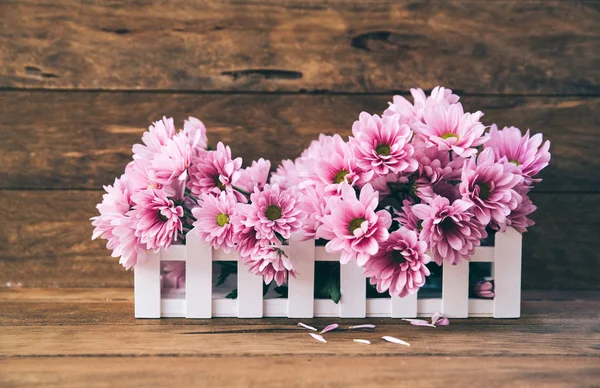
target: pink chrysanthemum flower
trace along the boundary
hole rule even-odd
[[[119,262],[122,265],[128,270],[137,264],[145,262],[147,245],[141,242],[140,238],[136,236],[136,231],[135,226],[136,220],[130,216],[121,220],[112,232],[118,239],[118,243],[115,247],[111,255],[113,257],[120,257]]]
[[[142,136],[142,140],[143,144],[137,144],[133,145],[133,159],[145,159],[152,160],[155,154],[159,153],[162,147],[166,144],[168,140],[173,138],[176,130],[174,124],[173,119],[163,116],[162,120],[154,122]]]
[[[374,189],[378,191],[380,200],[382,200],[392,194],[392,188],[396,188],[406,184],[410,181],[407,177],[401,176],[395,173],[388,173],[387,175],[375,177],[370,182]]]
[[[190,116],[188,119],[184,121],[184,127],[182,133],[187,138],[195,157],[200,156],[201,153],[207,149],[207,134],[206,128],[203,122],[196,118]]]
[[[261,191],[267,182],[269,176],[271,165],[270,161],[261,158],[257,161],[253,161],[251,166],[244,169],[240,170],[240,177],[237,182],[236,186],[247,192],[253,192],[257,188]]]
[[[258,250],[257,252],[247,257],[241,257],[245,264],[249,266],[249,271],[254,274],[262,275],[265,283],[268,284],[274,280],[278,286],[282,285],[287,279],[288,272],[291,276],[295,277],[296,273],[290,261],[283,251],[276,247],[269,246]]]
[[[316,239],[317,230],[322,226],[322,217],[328,214],[327,202],[328,197],[323,195],[313,187],[309,186],[302,190],[302,200],[299,204],[299,208],[305,212],[307,216],[303,223],[302,228],[304,232],[304,239]]]
[[[239,170],[242,164],[242,158],[231,159],[231,148],[219,142],[216,150],[206,152],[192,160],[192,165],[189,169],[189,178],[188,187],[193,195],[197,197],[204,193],[219,195],[221,191],[226,191],[230,192],[234,191],[232,186],[235,185],[240,176]],[[242,194],[235,191],[238,201],[247,201]]]
[[[394,219],[399,222],[401,227],[405,229],[412,230],[419,234],[421,227],[421,221],[413,212],[412,207],[415,204],[409,200],[403,200],[402,207],[400,211],[396,211]]]
[[[155,181],[164,186],[168,186],[176,180],[181,182],[184,186],[188,175],[188,169],[191,165],[193,157],[195,153],[188,140],[183,133],[179,133],[171,139],[168,139],[166,144],[161,148],[160,152],[156,153],[151,162],[151,167],[153,175]]]
[[[419,166],[415,184],[415,194],[422,200],[427,202],[433,199],[437,195],[453,194],[451,200],[455,197],[460,197],[457,191],[450,187],[447,181],[460,179],[464,159],[456,156],[452,161],[448,152],[443,151],[439,151],[434,147],[426,147],[424,143],[420,142],[415,142],[415,155],[418,161]]]
[[[441,151],[453,151],[458,155],[464,157],[469,157],[477,152],[476,147],[486,142],[488,138],[484,133],[485,129],[484,125],[479,121],[483,114],[482,112],[470,113],[464,113],[462,105],[460,103],[448,105],[428,103],[424,109],[422,122],[414,122],[413,128],[426,142],[428,146],[434,146]]]
[[[372,177],[374,172],[361,169],[357,164],[352,148],[337,134],[332,137],[325,137],[322,142],[326,146],[320,151],[324,153],[321,157],[310,157],[308,158],[312,165],[307,166],[312,172],[310,178],[328,194],[334,194],[338,193],[343,183],[348,183],[353,186],[356,185],[361,185],[369,181]],[[316,153],[316,146],[313,152]]]
[[[484,226],[478,221],[469,210],[474,204],[458,199],[451,204],[446,197],[437,196],[430,204],[417,204],[412,207],[413,213],[422,220],[422,228],[419,238],[428,244],[435,260],[440,266],[444,260],[451,264],[456,264],[464,260],[468,260],[474,253],[476,247],[480,245],[480,239],[487,237]]]
[[[163,283],[163,287],[181,288],[185,288],[186,282],[186,269],[185,262],[175,261],[165,262],[163,267],[164,273],[162,276]]]
[[[385,175],[391,172],[395,173],[412,172],[419,166],[413,156],[414,152],[413,146],[409,142],[414,134],[408,125],[399,123],[396,117],[392,116],[381,118],[377,115],[371,115],[363,111],[359,116],[359,120],[355,121],[352,128],[353,137],[350,141],[358,166],[366,171],[372,170],[378,175]]]
[[[472,203],[471,211],[484,226],[492,220],[497,223],[504,223],[511,210],[516,208],[521,196],[514,190],[515,186],[522,181],[522,177],[514,166],[503,162],[495,162],[492,148],[486,148],[482,153],[465,161],[461,177],[460,190],[463,200]]]
[[[502,130],[498,130],[497,125],[492,125],[490,132],[490,140],[485,144],[485,148],[489,148],[493,150],[495,156],[495,160],[500,161],[503,157],[509,162],[517,166],[526,178],[528,184],[541,181],[541,179],[533,179],[540,171],[548,165],[551,157],[549,150],[550,142],[547,141],[542,144],[543,139],[542,134],[537,134],[531,137],[528,129],[524,136],[519,129],[515,127],[506,127]]]
[[[301,182],[300,173],[295,162],[291,160],[282,160],[275,173],[271,174],[270,183],[273,184],[278,184],[282,189],[286,189],[297,185]]]
[[[116,180],[112,186],[103,186],[106,192],[103,196],[103,201],[97,207],[100,215],[91,218],[92,224],[95,228],[93,234],[92,239],[101,238],[107,240],[107,248],[113,251],[112,257],[120,257],[120,263],[127,269],[144,260],[145,255],[144,253],[145,245],[141,244],[138,238],[134,237],[134,232],[131,226],[131,220],[128,214],[133,204],[131,197],[132,194],[131,183],[127,176],[125,174]]]
[[[529,187],[522,183],[515,187],[515,191],[519,194],[517,207],[510,212],[510,213],[506,218],[505,223],[493,223],[492,226],[494,229],[498,229],[505,232],[507,226],[511,226],[519,232],[521,233],[525,233],[528,227],[532,226],[536,223],[527,216],[533,213],[537,208],[532,202],[528,195],[528,191]]]
[[[341,252],[340,263],[345,264],[353,259],[357,259],[357,263],[362,266],[368,260],[369,256],[375,254],[379,249],[379,244],[387,239],[389,235],[388,230],[392,222],[390,214],[385,210],[375,211],[378,204],[379,193],[369,184],[363,185],[358,199],[352,186],[344,184],[341,189],[341,197],[331,197],[328,203],[331,214],[322,217],[323,224],[316,234],[320,237],[330,240],[325,247],[328,252]]]
[[[156,251],[162,248],[169,248],[172,242],[177,240],[178,233],[182,232],[183,228],[181,219],[184,215],[184,211],[182,206],[176,205],[170,197],[176,196],[176,193],[166,189],[161,190],[153,189],[149,189],[140,192],[132,197],[135,204],[129,214],[134,220],[135,236],[139,238],[141,243],[146,244],[148,249]]]
[[[434,101],[434,103],[447,105],[457,103],[460,97],[452,93],[452,90],[437,86],[432,90],[431,94],[428,98],[423,90],[419,88],[410,90],[412,96],[415,104],[410,103],[407,99],[400,95],[393,96],[393,102],[388,103],[389,107],[384,111],[383,116],[389,116],[398,115],[397,120],[402,124],[410,124],[415,121],[422,119],[424,109],[427,101]]]
[[[234,232],[234,228],[230,221],[235,214],[237,199],[233,193],[221,192],[218,197],[208,194],[202,194],[199,200],[199,206],[193,208],[192,213],[196,220],[193,224],[196,231],[204,242],[209,243],[216,249],[221,248],[226,252],[230,252],[234,246],[233,236]]]
[[[289,239],[293,233],[299,231],[302,226],[302,222],[306,217],[306,213],[300,209],[301,197],[299,193],[291,189],[283,190],[276,184],[272,185],[267,184],[261,192],[257,187],[250,197],[251,203],[247,204],[238,205],[239,223],[246,227],[253,227],[256,231],[256,238],[260,240],[264,239],[268,241],[272,244],[281,244],[280,238],[285,239]]]
[[[426,265],[432,260],[426,253],[427,243],[418,240],[417,232],[402,228],[391,233],[387,241],[382,242],[378,252],[369,258],[365,264],[364,276],[369,277],[371,285],[376,285],[377,291],[381,293],[389,290],[390,295],[404,297],[410,294],[415,294],[425,283],[425,279],[430,273]]]

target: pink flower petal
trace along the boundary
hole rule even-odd
[[[301,322],[298,322],[298,326],[308,329],[308,330],[317,331],[317,329],[311,326],[305,324]]]
[[[314,333],[309,333],[312,337],[318,341],[322,342],[323,343],[327,343],[327,342],[322,335]]]
[[[320,332],[322,334],[336,329],[340,326],[339,325],[335,323],[327,326]]]
[[[435,327],[436,326],[432,324],[427,321],[419,319],[402,319],[411,323],[412,325],[417,326]]]
[[[450,322],[448,318],[441,318],[441,319],[437,321],[436,325],[439,326],[445,326],[450,324]]]
[[[410,346],[410,344],[409,343],[394,337],[388,336],[383,336],[382,339],[388,342],[389,342],[406,346]]]
[[[360,325],[350,326],[349,329],[375,329],[376,326],[372,324],[364,324]]]
[[[370,345],[372,343],[368,340],[360,339],[355,339],[352,341],[359,343]]]
[[[438,320],[440,319],[441,315],[442,314],[435,312],[437,313],[434,313],[431,319],[431,324],[435,325]]]

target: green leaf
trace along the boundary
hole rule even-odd
[[[275,292],[279,294],[282,298],[288,298],[288,286],[284,285],[274,288],[274,290]]]
[[[226,280],[229,275],[237,273],[237,263],[232,261],[219,261],[215,263],[218,263],[221,267],[221,271],[217,280],[216,285],[217,286],[219,286],[223,284]]]
[[[315,268],[315,286],[314,297],[317,299],[330,299],[337,303],[338,303],[341,297],[340,286],[340,266],[339,262],[317,262]]]
[[[238,289],[235,289],[228,294],[226,296],[227,299],[237,299],[238,293]]]

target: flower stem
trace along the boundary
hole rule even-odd
[[[250,193],[235,186],[232,186],[233,189],[241,193],[246,196],[250,197],[251,194]]]

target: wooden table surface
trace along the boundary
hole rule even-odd
[[[377,318],[361,320],[309,319],[303,322],[320,327],[338,321],[342,327],[366,322],[378,325],[374,332],[339,331],[325,334],[329,342],[325,344],[315,341],[292,319],[225,319],[197,320],[179,319],[137,320],[133,318],[132,289],[115,288],[93,289],[36,289],[14,288],[0,290],[0,386],[17,387],[39,386],[88,387],[136,386],[323,387],[435,386],[462,387],[528,386],[543,387],[568,386],[600,386],[600,292],[525,292],[522,319],[508,320],[485,318],[453,319],[450,326],[433,328],[412,326],[403,321]],[[384,335],[391,335],[409,342],[409,347],[384,342],[379,339]],[[373,340],[371,346],[352,342],[356,338]]]

